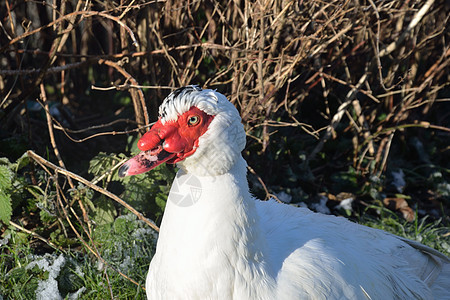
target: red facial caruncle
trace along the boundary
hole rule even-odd
[[[144,134],[138,142],[138,147],[142,152],[125,163],[119,170],[119,176],[136,175],[150,170],[164,162],[171,163],[176,163],[193,154],[198,147],[199,139],[207,130],[209,125],[214,117],[193,106],[186,112],[179,116],[177,120],[167,121],[163,124],[159,119],[146,134]]]

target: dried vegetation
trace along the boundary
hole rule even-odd
[[[126,136],[138,132],[142,134],[157,117],[157,107],[169,90],[189,84],[197,84],[223,92],[240,110],[248,135],[248,156],[255,183],[258,179],[267,196],[275,191],[271,188],[303,195],[325,192],[329,200],[339,201],[339,192],[348,192],[365,207],[370,207],[375,199],[402,212],[407,219],[414,220],[415,214],[410,207],[436,211],[434,216],[448,218],[449,182],[450,57],[449,2],[444,0],[412,1],[305,1],[301,0],[167,1],[89,1],[62,0],[58,2],[6,0],[0,4],[0,155],[15,161],[25,149],[36,149],[28,156],[53,178],[60,217],[66,220],[81,241],[100,258],[98,251],[88,241],[92,233],[89,208],[68,191],[76,189],[78,181],[109,197],[115,197],[96,185],[103,180],[104,186],[108,184],[111,174],[91,182],[66,170],[71,169],[87,178],[79,161],[87,161],[100,151],[123,152]],[[389,170],[405,169],[407,190],[389,189]],[[30,172],[32,184],[39,184],[32,167]],[[438,183],[429,182],[437,172],[441,175]],[[441,192],[436,192],[437,184],[441,184]]]

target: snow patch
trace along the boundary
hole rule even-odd
[[[315,211],[324,214],[330,214],[331,212],[329,208],[326,205],[328,198],[320,194],[319,203],[312,203],[311,206]]]
[[[430,163],[430,159],[427,153],[423,144],[417,137],[413,137],[410,142],[415,149],[419,157],[423,162]]]
[[[85,287],[81,287],[79,290],[71,294],[69,294],[68,299],[71,300],[75,300],[79,298],[84,291],[86,291],[86,288]]]
[[[106,267],[102,260],[98,259],[97,261],[96,268],[99,271],[104,271],[104,270]]]
[[[36,266],[40,269],[48,273],[48,278],[45,280],[40,280],[37,287],[35,292],[37,300],[58,300],[63,299],[59,291],[57,278],[62,268],[66,264],[66,259],[61,253],[55,260],[55,256],[48,254],[43,255],[45,256],[32,256],[33,261],[28,264],[24,269],[31,269]],[[68,299],[74,300],[79,298],[79,296],[87,289],[83,287],[76,292],[68,295]],[[75,272],[79,275],[83,276],[83,273],[78,265]]]
[[[308,205],[304,202],[299,202],[298,205],[298,207],[307,208],[308,208]]]
[[[275,196],[281,201],[285,203],[290,203],[292,200],[292,196],[283,191],[278,192],[280,193],[275,193]]]
[[[60,271],[66,260],[61,253],[59,256],[51,265],[49,261],[47,255],[38,260],[32,262],[26,266],[26,269],[30,269],[37,265],[40,269],[48,272],[48,279],[40,281],[36,290],[36,300],[57,300],[62,299],[58,287],[58,283],[56,279]]]
[[[399,169],[399,170],[391,172],[393,179],[392,185],[396,188],[397,192],[402,193],[405,187],[406,183],[405,179],[403,178],[405,177],[404,173],[402,169]]]
[[[437,186],[437,190],[440,195],[445,197],[449,197],[450,195],[450,184],[446,182],[442,182],[444,183],[439,183]]]
[[[352,196],[341,201],[336,207],[336,209],[341,209],[348,210],[352,211],[352,203],[354,200],[354,198]]]

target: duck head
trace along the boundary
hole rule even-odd
[[[175,163],[186,172],[200,176],[212,176],[224,174],[231,168],[240,156],[245,146],[245,132],[237,109],[227,100],[225,96],[213,90],[203,90],[197,86],[187,86],[174,91],[164,100],[159,109],[159,119],[151,128],[138,142],[138,147],[141,151],[140,153],[123,164],[119,170],[119,177],[144,173],[163,163]]]

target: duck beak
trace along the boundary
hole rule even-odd
[[[119,169],[118,173],[119,177],[123,177],[131,175],[136,175],[144,173],[173,158],[176,156],[176,153],[170,153],[164,150],[162,146],[163,140],[156,148],[150,150],[141,152],[137,155],[130,159],[122,165]]]
[[[148,171],[163,163],[168,161],[175,157],[178,153],[172,153],[164,150],[164,146],[166,143],[166,136],[171,133],[174,129],[169,126],[164,126],[159,120],[151,129],[140,138],[137,145],[142,152],[125,162],[119,169],[118,173],[119,177],[123,177],[131,175],[137,175]]]

